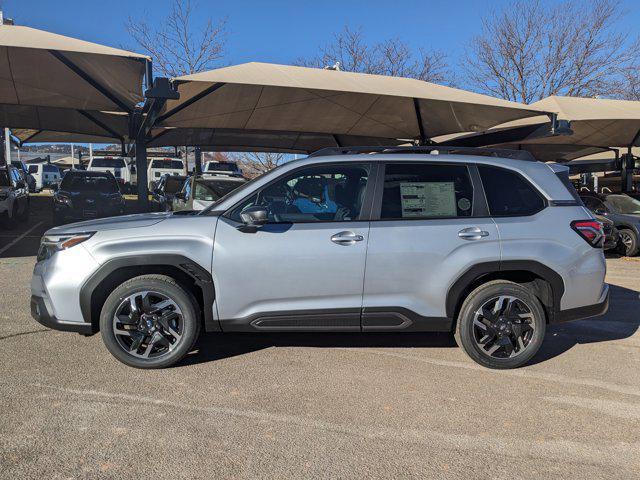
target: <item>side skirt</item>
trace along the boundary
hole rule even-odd
[[[223,332],[254,332],[261,331],[294,332],[378,332],[390,331],[427,332],[452,332],[452,319],[444,317],[424,317],[410,310],[400,307],[368,307],[364,309],[336,309],[293,311],[267,312],[258,313],[244,318],[219,320]]]

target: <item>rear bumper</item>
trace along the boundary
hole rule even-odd
[[[608,311],[609,305],[609,296],[610,298],[609,286],[605,284],[602,296],[599,302],[595,304],[566,310],[562,310],[556,313],[553,323],[558,323],[581,319],[603,315]]]
[[[31,315],[36,321],[46,327],[61,331],[74,332],[86,335],[90,335],[96,332],[95,331],[90,323],[78,322],[66,322],[58,319],[52,314],[51,314],[43,297],[32,295],[31,298]]]

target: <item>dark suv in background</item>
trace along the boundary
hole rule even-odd
[[[53,209],[54,223],[61,224],[71,221],[113,216],[124,214],[125,202],[115,177],[109,172],[82,171],[72,170],[65,174],[58,188],[53,197]]]

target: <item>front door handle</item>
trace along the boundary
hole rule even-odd
[[[458,232],[458,236],[463,239],[468,240],[478,240],[484,237],[489,236],[489,232],[483,230],[478,227],[470,227],[462,230]]]
[[[335,234],[331,236],[331,241],[337,244],[346,246],[355,244],[356,242],[360,242],[364,240],[364,237],[355,233],[351,231],[343,231]]]

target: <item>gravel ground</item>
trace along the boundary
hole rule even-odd
[[[29,284],[36,246],[48,219],[35,216],[20,232],[0,232],[0,478],[471,478],[637,478],[640,471],[640,300],[640,260],[609,259],[608,281],[612,284],[611,308],[607,316],[550,327],[543,349],[530,366],[514,371],[493,371],[477,366],[462,353],[449,335],[413,334],[206,335],[196,351],[178,367],[159,371],[141,371],[125,367],[109,355],[98,336],[88,337],[47,330],[29,316]],[[32,226],[33,230],[14,245],[4,248]]]

